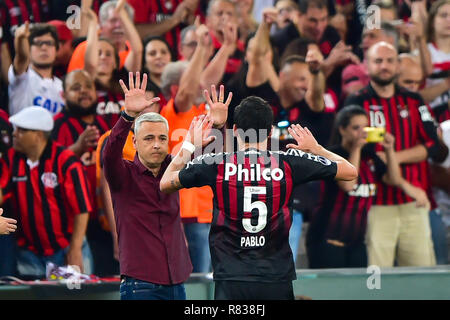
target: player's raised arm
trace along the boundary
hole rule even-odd
[[[297,144],[288,144],[286,148],[292,148],[300,150],[324,157],[332,161],[336,162],[337,166],[337,171],[335,179],[340,180],[348,180],[350,181],[356,179],[358,175],[356,168],[352,164],[342,157],[326,149],[318,143],[308,128],[304,128],[297,124],[291,126],[288,130],[292,137],[296,140]]]
[[[196,149],[211,143],[215,136],[209,136],[213,123],[213,122],[209,116],[202,115],[194,118],[191,123],[190,127],[180,150],[170,163],[163,175],[160,182],[160,190],[165,193],[172,193],[184,187],[180,182],[179,175],[180,170],[191,160],[191,156]]]

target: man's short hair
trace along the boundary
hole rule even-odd
[[[236,108],[234,112],[234,122],[238,130],[238,134],[244,139],[243,134],[245,135],[249,130],[254,130],[256,134],[256,141],[249,141],[252,142],[261,142],[267,139],[272,129],[273,117],[273,112],[271,106],[262,98],[255,96],[249,96],[241,101],[241,102]]]
[[[49,24],[43,23],[35,23],[30,29],[30,33],[28,39],[30,46],[34,41],[34,39],[41,36],[49,33],[52,37],[54,39],[55,43],[56,50],[60,49],[59,48],[59,39],[57,31],[55,27]]]
[[[291,55],[286,57],[285,57],[282,62],[281,69],[282,70],[288,66],[289,66],[295,63],[299,63],[306,64],[306,61],[304,56],[296,55]]]
[[[326,0],[299,0],[298,3],[299,10],[302,14],[306,14],[309,8],[315,8],[324,9],[324,8],[328,10],[328,1]]]
[[[149,112],[141,115],[135,120],[134,133],[136,137],[142,123],[147,122],[160,123],[164,123],[166,126],[167,130],[169,130],[169,125],[167,119],[158,113],[153,112]]]
[[[166,99],[170,99],[171,93],[171,89],[170,89],[172,85],[179,85],[181,77],[182,77],[183,73],[187,68],[190,62],[183,60],[181,61],[171,62],[165,66],[161,78],[161,90],[163,94]]]
[[[118,2],[118,0],[111,0],[105,2],[100,6],[99,13],[99,24],[102,25],[109,17],[109,11],[111,8],[115,8]],[[135,12],[133,8],[127,3],[125,5],[125,10],[127,11],[129,18],[130,16],[131,21],[134,21],[134,16]]]

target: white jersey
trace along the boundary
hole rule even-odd
[[[433,74],[438,73],[444,71],[450,70],[450,53],[445,53],[440,50],[433,44],[429,42],[428,46],[433,66]],[[450,90],[445,92],[430,103],[430,108],[435,108],[443,104],[446,104],[450,98]],[[432,86],[441,83],[445,79],[427,79],[426,83],[426,87]]]
[[[24,108],[35,105],[44,107],[53,114],[59,113],[64,105],[64,102],[62,96],[63,89],[61,80],[57,77],[49,78],[42,78],[33,68],[29,67],[27,71],[22,74],[17,76],[14,71],[12,64],[8,71],[8,76],[9,84],[8,88],[9,96],[9,112],[10,116],[14,115]]]

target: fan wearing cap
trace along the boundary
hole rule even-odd
[[[19,248],[18,255],[18,271],[20,276],[30,278],[41,278],[45,276],[46,263],[51,262],[61,265],[68,264],[78,266],[82,272],[90,273],[90,250],[85,240],[85,236],[88,220],[88,213],[92,211],[92,206],[88,196],[89,188],[83,166],[73,152],[54,142],[49,136],[54,126],[52,114],[40,106],[31,106],[23,109],[9,119],[14,128],[13,135],[13,147],[9,151],[5,160],[9,168],[9,184],[5,189],[12,194],[11,200],[19,220],[17,243]]]

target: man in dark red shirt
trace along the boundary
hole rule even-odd
[[[155,113],[147,113],[136,120],[134,141],[137,152],[134,161],[123,160],[122,151],[135,117],[148,106],[159,100],[160,98],[146,99],[145,94],[147,77],[145,73],[141,88],[139,72],[137,75],[135,90],[133,76],[130,72],[129,89],[121,82],[125,95],[125,110],[112,130],[103,152],[104,172],[109,185],[114,206],[114,212],[119,245],[119,261],[122,280],[120,290],[122,299],[145,299],[184,300],[186,296],[183,283],[189,278],[192,268],[181,223],[178,193],[167,195],[159,191],[159,181],[172,158],[168,153],[168,125],[166,119]]]

